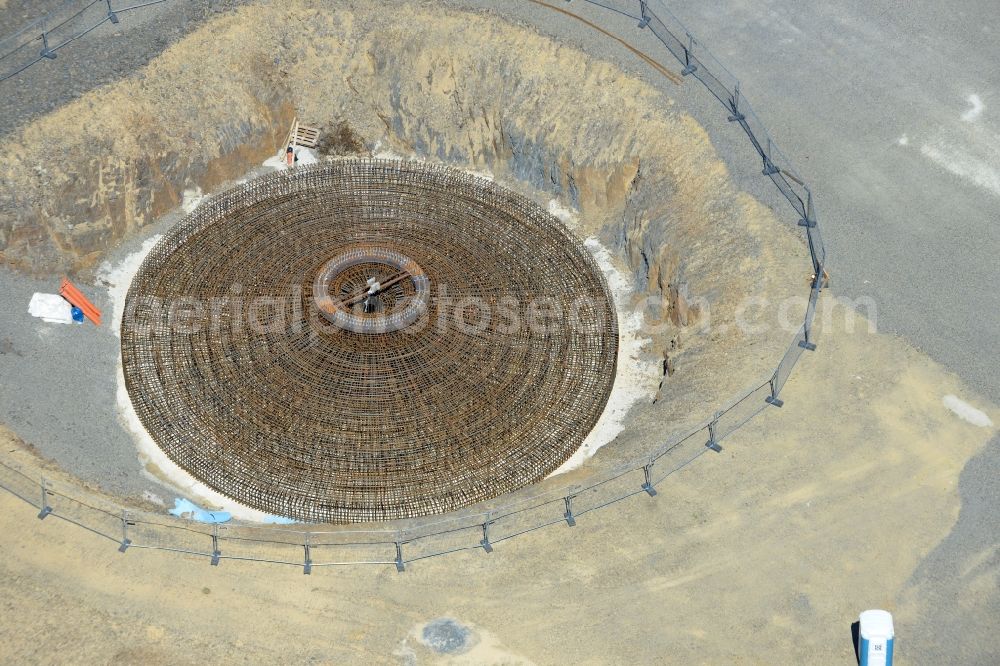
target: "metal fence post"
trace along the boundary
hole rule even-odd
[[[713,419],[713,421],[709,423],[708,427],[709,433],[709,439],[704,446],[716,452],[721,452],[722,448],[716,438],[716,425],[721,414],[717,413]]]
[[[798,221],[798,225],[808,228],[815,228],[817,224],[814,217],[812,198],[812,194],[808,187],[803,185],[806,192],[807,197],[804,217]]]
[[[128,535],[128,527],[129,523],[128,518],[128,513],[127,509],[123,509],[121,518],[122,524],[122,539],[118,551],[124,554],[132,542]]]
[[[46,481],[44,477],[40,477],[41,495],[41,509],[37,517],[41,520],[51,514],[53,510],[48,502],[48,496],[49,496],[46,485]]]
[[[647,2],[644,0],[639,0],[640,8],[640,16],[641,20],[638,24],[638,29],[643,29],[649,25],[650,19],[647,9]]]
[[[213,530],[212,539],[213,549],[211,559],[211,566],[218,566],[220,561],[221,554],[218,543],[218,523],[213,523]]]
[[[644,476],[644,482],[641,488],[652,497],[658,494],[652,484],[651,477],[651,469],[653,465],[652,461],[643,466]]]
[[[489,519],[489,514],[486,514],[486,521],[482,525],[482,531],[483,537],[480,542],[480,544],[487,554],[493,552],[493,548],[489,540],[489,526],[493,523]]]
[[[306,531],[304,542],[304,566],[303,575],[311,575],[312,565],[310,542],[311,533]]]
[[[765,402],[779,408],[783,406],[784,402],[779,398],[775,389],[777,370],[774,376],[773,374],[769,381],[770,387],[770,395],[765,398]]]
[[[811,227],[806,226],[806,238],[811,259],[814,275],[814,284],[822,284],[822,274],[823,268],[817,253],[817,249],[811,232],[810,231]]]
[[[804,339],[799,341],[798,346],[806,350],[811,351],[815,351],[817,347],[815,343],[811,342],[809,339],[809,331],[808,327],[804,327],[803,331]]]
[[[779,172],[779,170],[773,163],[771,159],[772,147],[772,142],[769,136],[767,138],[767,149],[763,157],[764,162],[763,175],[770,176]]]
[[[398,573],[401,573],[405,571],[405,564],[402,553],[402,534],[397,532],[397,540],[395,541],[396,553],[395,565]]]
[[[808,310],[803,325],[803,339],[798,342],[798,346],[809,351],[816,351],[816,344],[810,340],[810,324]],[[816,275],[817,285],[821,284],[822,278],[822,266],[820,266]],[[818,290],[818,286],[815,286],[814,289]]]
[[[57,56],[57,54],[49,48],[47,37],[47,35],[44,31],[41,35],[43,43],[43,48],[39,55],[42,57],[50,59],[55,59]]]
[[[570,527],[577,525],[572,510],[572,500],[574,497],[574,495],[569,495],[564,498],[565,507],[564,518]]]
[[[739,103],[740,95],[739,82],[737,81],[734,86],[734,92],[731,101],[731,105],[732,115],[728,116],[728,122],[741,122],[745,120],[745,115],[739,111]]]
[[[693,73],[698,69],[697,66],[691,63],[691,56],[693,49],[693,36],[689,33],[687,33],[688,41],[688,45],[684,47],[685,61],[685,66],[681,72],[682,77]]]
[[[108,10],[107,17],[111,20],[112,24],[118,24],[119,20],[117,14],[113,10],[111,6],[111,0],[106,0],[107,8]]]

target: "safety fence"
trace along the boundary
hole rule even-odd
[[[442,516],[399,521],[365,529],[353,526],[314,528],[234,523],[207,525],[124,507],[75,485],[55,483],[7,458],[0,460],[0,486],[38,509],[38,518],[59,517],[116,543],[121,552],[138,547],[203,556],[215,565],[224,560],[246,560],[298,566],[307,574],[317,567],[355,565],[387,565],[403,571],[408,563],[463,550],[481,549],[490,553],[496,544],[552,525],[574,526],[579,517],[638,495],[654,496],[667,478],[707,454],[721,450],[721,442],[764,409],[783,406],[780,394],[802,352],[814,349],[812,326],[823,283],[825,256],[810,189],[789,165],[740,91],[739,83],[659,0],[637,0],[637,29],[649,29],[681,65],[680,75],[700,81],[721,104],[728,120],[743,131],[761,159],[762,175],[767,176],[791,206],[803,230],[810,253],[813,277],[803,322],[773,373],[689,432],[674,436],[642,457],[573,485],[555,487],[549,482]]]
[[[31,67],[43,61],[56,59],[59,50],[87,35],[106,23],[118,24],[121,16],[135,10],[164,3],[169,0],[151,0],[135,2],[104,0],[86,0],[82,2],[67,2],[58,9],[32,22],[14,34],[0,41],[0,82],[16,76]]]

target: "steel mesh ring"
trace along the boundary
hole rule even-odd
[[[361,522],[442,513],[500,495],[545,478],[578,448],[604,409],[614,380],[618,339],[615,313],[603,274],[583,244],[537,204],[491,182],[456,170],[412,162],[348,159],[257,178],[206,202],[161,239],[146,258],[130,286],[121,333],[126,385],[141,422],[168,457],[208,486],[244,504],[274,514],[316,522]],[[324,265],[360,245],[415,262],[423,280],[404,280],[386,303],[428,290],[419,317],[395,330],[364,333],[333,325],[316,313],[314,287]],[[513,327],[504,312],[522,317],[540,302],[563,309],[582,304],[578,317],[553,320],[543,331],[526,324]],[[398,269],[390,262],[374,262],[342,277],[339,288],[347,293],[369,272]],[[481,326],[468,327],[468,312]]]

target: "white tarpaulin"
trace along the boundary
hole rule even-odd
[[[30,315],[40,318],[49,323],[73,323],[71,312],[72,305],[60,295],[35,292],[30,301],[28,311]]]

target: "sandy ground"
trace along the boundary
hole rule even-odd
[[[342,663],[599,663],[634,661],[666,663],[773,663],[778,654],[783,662],[852,663],[850,624],[862,608],[883,607],[895,613],[900,663],[931,663],[912,650],[910,639],[934,601],[912,579],[921,562],[948,535],[961,511],[957,481],[968,460],[982,450],[995,429],[966,422],[944,405],[944,395],[957,395],[1000,423],[1000,411],[969,391],[959,380],[896,338],[871,334],[859,320],[851,333],[839,315],[821,331],[819,352],[806,356],[786,388],[786,406],[770,410],[728,441],[722,454],[707,456],[663,484],[656,499],[642,495],[581,519],[575,528],[556,526],[500,544],[492,554],[474,551],[413,563],[400,575],[391,567],[317,570],[307,578],[296,568],[224,561],[219,567],[173,554],[134,550],[120,556],[112,545],[58,520],[36,521],[33,510],[9,495],[0,495],[0,573],[5,581],[0,639],[0,660],[8,662],[123,661],[127,663],[249,662]],[[987,663],[1000,652],[986,603],[993,580],[987,563],[996,553],[988,546],[953,563],[967,580],[956,601],[979,619],[952,643],[957,663]],[[420,642],[423,624],[450,617],[469,631],[460,654],[440,655]]]

